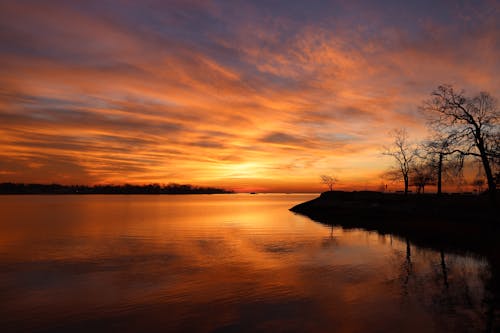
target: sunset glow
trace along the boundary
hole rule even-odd
[[[318,175],[333,173],[340,179],[338,187],[344,189],[376,188],[381,182],[381,175],[391,163],[391,158],[381,156],[381,147],[392,140],[388,133],[392,128],[405,127],[414,140],[426,138],[425,122],[417,109],[438,84],[449,83],[473,93],[484,89],[497,97],[500,86],[500,3],[496,1],[420,1],[410,5],[397,1],[173,1],[1,1],[0,9],[0,182],[56,182],[65,184],[182,183],[229,188],[238,191],[322,191]]]

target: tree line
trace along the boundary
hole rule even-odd
[[[43,184],[2,183],[0,185],[0,194],[218,194],[233,193],[233,191],[211,187],[202,187],[185,184],[174,184],[162,185],[158,184],[138,185],[125,184],[123,185],[97,185],[93,186],[79,185]]]
[[[423,192],[427,184],[436,184],[438,195],[442,194],[442,188],[443,176],[450,173],[457,175],[461,173],[466,159],[472,159],[479,163],[486,179],[487,191],[491,198],[495,197],[496,189],[500,182],[500,114],[496,99],[487,92],[481,92],[476,95],[469,96],[463,91],[457,91],[450,85],[440,85],[420,107],[420,111],[425,117],[431,136],[418,144],[410,143],[406,129],[395,129],[391,134],[394,139],[392,146],[384,148],[383,154],[392,157],[395,163],[395,167],[388,175],[403,181],[405,195],[409,192],[409,185],[417,186],[417,192]],[[483,180],[478,178],[475,185],[480,185]]]

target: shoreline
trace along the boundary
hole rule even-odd
[[[431,194],[406,196],[398,194],[364,191],[357,192],[330,191],[322,193],[319,197],[292,207],[290,211],[306,216],[319,223],[338,226],[347,229],[359,228],[369,231],[375,231],[381,234],[391,234],[404,238],[417,245],[435,249],[451,251],[457,253],[470,253],[486,257],[496,263],[500,263],[500,225],[498,221],[498,198],[493,206],[487,197],[468,195],[460,196],[446,195],[439,197]]]
[[[0,194],[9,195],[89,195],[93,194],[116,195],[159,195],[163,194],[172,195],[199,194],[230,194],[234,191],[221,188],[205,186],[197,186],[189,184],[181,184],[171,183],[167,185],[155,184],[157,183],[140,185],[125,184],[117,185],[64,185],[55,183],[51,184],[23,183],[0,183]]]

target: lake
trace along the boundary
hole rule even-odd
[[[474,332],[486,330],[492,323],[491,267],[486,259],[417,247],[408,240],[372,232],[326,226],[287,210],[294,205],[318,196],[310,194],[232,194],[168,196],[141,195],[37,196],[0,196],[0,325],[2,332],[92,332],[127,331],[236,332],[246,331],[301,332]]]

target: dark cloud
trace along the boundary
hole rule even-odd
[[[204,140],[205,141],[200,141],[194,142],[191,144],[198,147],[207,148],[224,148],[225,146],[225,145],[219,142]]]
[[[261,139],[262,142],[270,143],[285,144],[295,144],[303,142],[303,140],[299,138],[285,133],[279,132],[274,132],[268,134]]]
[[[31,183],[62,183],[69,184],[82,183],[82,184],[95,182],[98,178],[89,173],[87,169],[80,164],[76,159],[65,155],[51,154],[43,154],[31,153],[26,155],[10,156],[8,159],[0,158],[0,182],[6,182],[13,181]],[[53,167],[56,161],[58,167]]]
[[[83,128],[98,129],[112,131],[116,133],[135,133],[139,132],[143,133],[159,135],[169,135],[183,130],[183,125],[178,123],[174,123],[167,120],[159,120],[153,121],[146,119],[142,119],[128,115],[112,114],[101,113],[93,110],[62,108],[51,108],[49,109],[36,107],[34,108],[26,108],[22,112],[6,112],[0,113],[1,127],[20,125],[47,126],[63,124],[73,128],[77,131]]]

